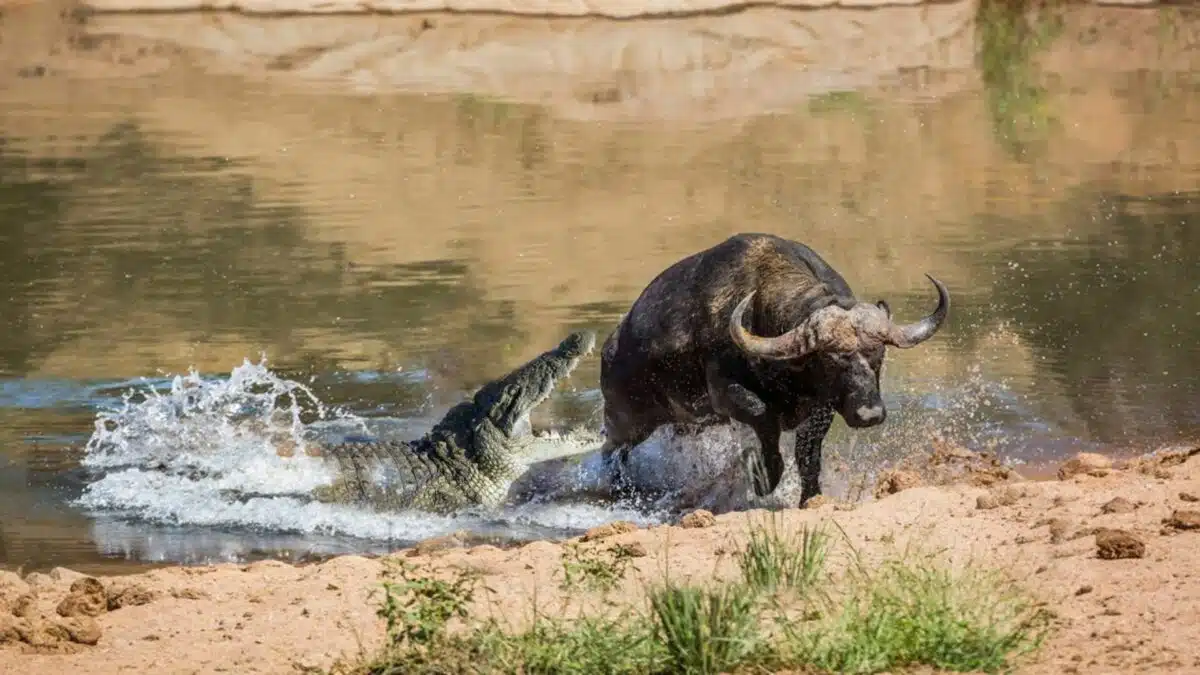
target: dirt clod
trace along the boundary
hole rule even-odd
[[[446,536],[435,537],[420,541],[411,549],[406,553],[406,557],[413,557],[431,554],[464,547],[465,543],[463,534],[456,532]]]
[[[1200,529],[1200,512],[1191,510],[1175,510],[1169,518],[1164,519],[1164,523],[1168,526],[1180,530],[1193,530]]]
[[[66,631],[70,640],[75,643],[87,645],[94,645],[98,643],[102,635],[102,631],[97,621],[89,616],[80,616],[61,620],[60,624]]]
[[[1049,530],[1051,543],[1057,544],[1063,542],[1067,537],[1072,525],[1071,520],[1064,518],[1052,518],[1049,523]]]
[[[26,592],[14,599],[11,604],[11,612],[14,616],[21,617],[28,617],[36,611],[36,594]]]
[[[618,544],[613,547],[613,552],[624,557],[635,558],[646,557],[648,552],[644,544],[637,542],[632,542],[628,544]]]
[[[716,525],[716,520],[714,515],[709,511],[702,509],[698,509],[687,514],[682,517],[679,523],[680,527],[688,529],[696,529],[712,527]]]
[[[107,592],[107,607],[110,612],[126,607],[145,605],[158,599],[159,593],[145,588],[137,584],[129,584],[127,585],[116,585],[110,586]]]
[[[1119,514],[1130,513],[1136,510],[1137,506],[1128,500],[1122,497],[1116,497],[1101,506],[1101,512],[1105,514]]]
[[[103,585],[99,580],[93,577],[83,577],[73,582],[68,595],[57,605],[56,612],[62,617],[74,617],[81,616],[94,617],[108,611],[108,601],[107,594]]]
[[[638,529],[636,525],[628,521],[615,521],[592,528],[586,531],[581,540],[584,542],[598,540],[618,535],[636,531]]]
[[[1145,545],[1143,541],[1128,531],[1116,529],[1100,529],[1095,534],[1095,540],[1097,548],[1097,554],[1100,559],[1108,560],[1142,558],[1145,554]]]
[[[186,587],[182,588],[172,589],[170,593],[172,597],[180,599],[198,600],[208,598],[209,594],[202,590],[191,587]]]
[[[1200,496],[1191,493],[1185,492],[1180,492],[1178,496],[1181,501],[1190,502],[1200,502]]]
[[[891,470],[886,472],[878,479],[874,491],[874,497],[878,499],[921,485],[923,479],[916,472],[904,470]]]
[[[994,509],[999,507],[1012,505],[1018,502],[1022,494],[1019,490],[1015,489],[1011,486],[1005,486],[978,497],[976,503],[977,509],[986,510]]]
[[[1057,475],[1060,480],[1067,480],[1078,475],[1087,475],[1097,477],[1107,476],[1112,471],[1112,460],[1106,456],[1093,453],[1078,453],[1059,468]]]
[[[831,505],[836,505],[835,500],[825,495],[815,495],[809,498],[802,503],[802,508],[807,509],[818,509],[824,506]]]

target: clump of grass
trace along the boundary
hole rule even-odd
[[[666,653],[671,673],[717,674],[742,664],[757,651],[762,638],[756,614],[755,594],[748,587],[734,584],[706,588],[668,585],[653,592],[650,597],[656,635]]]
[[[1047,614],[998,574],[970,569],[957,572],[936,565],[894,560],[886,562],[870,574],[864,570],[853,576],[839,611],[817,628],[788,636],[799,649],[799,658],[813,667],[830,672],[873,673],[916,665],[927,665],[946,670],[995,672],[1004,669],[1012,659],[1039,647],[1048,629]]]
[[[790,537],[781,535],[776,527],[755,526],[740,554],[741,579],[698,585],[665,584],[649,589],[645,608],[633,607],[614,617],[586,616],[570,621],[537,616],[524,630],[508,630],[494,619],[470,622],[468,606],[474,596],[476,576],[462,571],[451,582],[417,576],[409,565],[399,567],[402,583],[387,581],[380,613],[387,621],[389,640],[383,653],[341,672],[368,675],[479,673],[609,675],[713,675],[752,668],[795,669],[807,672],[873,673],[924,665],[946,670],[995,672],[1010,667],[1013,659],[1038,648],[1049,630],[1047,614],[1000,575],[968,568],[958,572],[923,560],[893,559],[870,568],[859,560],[829,592],[810,593],[824,571],[831,540],[823,531],[805,529]],[[613,560],[624,558],[618,546],[605,550],[567,549],[563,565],[574,564],[571,580],[598,579],[613,585],[624,573],[611,572]],[[466,620],[465,630],[450,632],[445,627],[455,618]],[[801,621],[788,603],[797,600],[802,603]]]
[[[473,600],[479,574],[459,568],[453,582],[414,574],[417,568],[401,561],[387,560],[385,564],[385,580],[382,584],[384,599],[376,614],[385,619],[389,641],[393,645],[428,645],[437,642],[452,619],[456,617],[463,619],[468,618],[468,605]],[[401,581],[394,581],[397,576]]]
[[[753,588],[765,591],[772,591],[785,588],[807,590],[818,578],[824,570],[829,539],[824,530],[803,527],[798,535],[786,536],[780,532],[776,521],[772,519],[770,528],[756,526],[751,528],[746,546],[738,555],[744,582]]]
[[[571,543],[564,548],[561,562],[562,580],[559,587],[565,591],[580,588],[587,590],[609,591],[615,588],[624,579],[634,556],[631,550],[618,544],[603,550],[585,547],[579,543]]]
[[[526,631],[508,632],[496,621],[486,621],[469,633],[444,636],[433,650],[392,649],[352,672],[356,675],[396,675],[416,673],[435,675],[458,675],[467,673],[536,675],[565,673],[619,675],[638,675],[663,672],[666,661],[650,625],[639,617],[626,615],[610,619],[586,617],[570,622],[539,617]]]

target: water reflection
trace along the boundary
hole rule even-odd
[[[313,383],[322,400],[363,414],[407,417],[414,433],[471,388],[583,327],[606,333],[644,285],[668,263],[737,231],[768,231],[804,240],[825,254],[866,298],[887,298],[899,316],[920,316],[930,309],[925,270],[948,282],[956,300],[947,329],[922,349],[890,355],[886,388],[923,411],[964,406],[953,432],[965,444],[998,443],[1007,455],[1044,459],[1081,446],[1119,449],[1198,434],[1197,186],[1200,182],[1200,108],[1193,63],[1200,21],[1169,9],[1171,36],[1162,37],[1154,14],[1093,8],[1047,15],[973,15],[973,2],[873,13],[751,11],[723,19],[634,22],[532,22],[493,17],[442,17],[385,54],[348,62],[342,50],[391,38],[418,20],[268,20],[229,16],[199,26],[193,17],[105,17],[71,23],[49,48],[32,44],[11,62],[45,66],[38,77],[9,73],[0,92],[0,240],[0,484],[11,497],[0,510],[0,564],[98,563],[104,555],[203,557],[183,532],[169,531],[160,547],[123,524],[92,521],[62,505],[79,489],[70,472],[98,405],[111,403],[134,378],[197,369],[220,374],[264,351],[282,375]],[[599,361],[591,359],[539,414],[542,423],[595,420]],[[937,429],[931,423],[854,436],[834,432],[845,464],[872,462],[891,436],[919,447]],[[237,533],[217,533],[212,548],[249,551],[299,546],[286,537],[239,544]],[[856,16],[853,41],[836,30]],[[241,33],[275,36],[250,46]],[[963,391],[983,401],[967,411]]]
[[[1200,379],[1195,376],[1200,357],[1200,267],[1194,263],[1200,256],[1200,193],[1176,193],[1138,198],[1102,193],[1083,194],[1046,214],[1047,221],[1057,221],[1066,233],[1062,238],[1031,242],[998,260],[995,309],[1012,319],[1039,359],[1041,376],[1063,388],[1074,418],[1059,419],[1077,434],[1108,444],[1147,444],[1170,439],[1179,430],[1196,429],[1200,422]]]

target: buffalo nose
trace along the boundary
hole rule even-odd
[[[854,412],[861,422],[866,424],[881,423],[886,415],[883,405],[877,405],[873,406],[861,406]]]

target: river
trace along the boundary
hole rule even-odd
[[[854,475],[925,447],[936,437],[997,454],[1035,474],[1079,449],[1124,455],[1195,438],[1200,428],[1200,68],[1194,63],[1200,19],[1186,10],[1087,9],[1055,19],[1014,19],[999,29],[976,26],[974,15],[897,14],[893,23],[931,21],[929,49],[883,45],[895,62],[882,62],[854,37],[844,54],[822,57],[788,42],[786,23],[820,25],[824,13],[754,10],[729,17],[623,22],[458,17],[314,20],[301,18],[94,17],[64,22],[34,9],[19,60],[0,79],[0,465],[0,567],[36,569],[59,565],[102,571],[156,564],[381,550],[464,527],[492,536],[559,536],[613,516],[601,510],[519,513],[494,522],[400,520],[389,528],[306,527],[307,511],[238,514],[169,494],[118,514],[81,506],[79,463],[99,412],[117,406],[130,386],[165,386],[191,368],[213,383],[266,355],[257,376],[305,383],[322,403],[357,417],[397,419],[417,433],[473,388],[584,327],[604,338],[647,282],[667,265],[739,231],[770,232],[807,242],[844,274],[863,299],[886,299],[902,320],[924,316],[936,302],[926,271],[948,283],[955,304],[943,332],[917,349],[890,352],[883,384],[892,415],[883,427],[850,434],[839,422],[829,443],[830,469]],[[594,356],[540,410],[535,422],[565,425],[597,421],[599,362]],[[413,47],[380,46],[393,33]],[[458,50],[439,61],[431,49]]]

